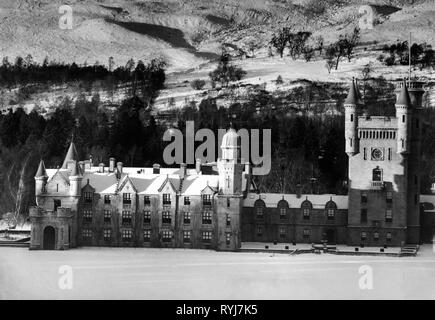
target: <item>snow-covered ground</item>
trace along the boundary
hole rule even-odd
[[[423,246],[417,257],[395,258],[385,257],[339,256],[327,254],[316,255],[312,254],[293,256],[281,254],[253,253],[230,253],[201,250],[126,248],[84,248],[67,251],[30,251],[24,248],[0,248],[0,299],[435,299],[435,254],[431,246]],[[360,289],[361,279],[368,275],[367,270],[367,266],[372,269],[373,289]],[[72,270],[72,289],[60,289],[59,281],[65,285],[65,270]],[[69,267],[61,269],[65,265]]]

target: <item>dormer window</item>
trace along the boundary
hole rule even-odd
[[[87,203],[92,203],[93,193],[91,192],[85,192],[84,195],[84,202]]]
[[[170,205],[171,203],[171,195],[169,194],[163,194],[163,205]]]
[[[129,193],[123,193],[123,204],[131,204],[131,194]]]
[[[209,194],[204,194],[206,195],[202,195],[203,205],[210,206],[211,204],[211,195]]]
[[[144,196],[144,205],[147,206],[151,204],[150,197],[151,196]]]

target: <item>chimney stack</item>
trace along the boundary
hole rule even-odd
[[[100,163],[99,166],[99,173],[104,173],[104,163]]]
[[[118,162],[117,165],[117,169],[119,174],[122,174],[123,172],[123,164],[122,162]]]
[[[180,166],[180,171],[179,173],[180,179],[184,179],[186,175],[186,165],[185,163],[181,163]]]
[[[84,161],[81,161],[78,163],[81,170],[81,172],[85,172],[85,165]]]
[[[160,165],[158,164],[154,164],[153,167],[153,174],[160,174]]]
[[[198,158],[196,160],[196,172],[199,174],[201,171],[201,160],[202,159]]]
[[[114,172],[115,168],[115,158],[110,158],[109,161],[109,172]]]
[[[296,196],[298,199],[301,198],[302,192],[302,187],[300,183],[299,182],[296,186]]]

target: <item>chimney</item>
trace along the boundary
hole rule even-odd
[[[160,174],[160,165],[158,164],[154,164],[153,167],[153,174]]]
[[[180,166],[180,171],[179,173],[180,179],[184,179],[186,175],[186,165],[185,163],[181,163]]]
[[[249,175],[251,173],[250,170],[250,164],[249,162],[245,162],[244,171],[244,173]]]
[[[115,166],[115,158],[110,158],[109,161],[109,172],[114,172]]]
[[[123,164],[122,162],[118,162],[117,165],[117,169],[120,175],[121,174],[123,173]]]
[[[198,158],[196,160],[196,172],[199,174],[201,171],[201,160],[202,159]]]
[[[89,157],[89,161],[91,168],[93,165],[93,158],[92,153]]]
[[[79,164],[79,166],[82,172],[85,172],[85,165],[84,161],[80,161]]]
[[[296,186],[296,196],[298,199],[301,198],[302,192],[302,187],[300,183],[299,182]]]
[[[99,166],[99,171],[97,172],[101,173],[104,173],[104,163],[100,163]]]

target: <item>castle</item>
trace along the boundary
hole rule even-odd
[[[340,244],[377,246],[386,245],[398,246],[404,243],[415,244],[430,240],[435,229],[434,208],[434,196],[420,196],[420,159],[422,124],[421,114],[423,89],[421,83],[410,82],[409,89],[404,81],[397,99],[395,117],[366,116],[361,114],[361,94],[353,81],[344,104],[346,152],[349,158],[348,181],[349,195],[317,194],[283,194],[259,193],[251,181],[251,167],[240,160],[240,137],[231,127],[222,138],[222,158],[215,163],[202,163],[197,161],[195,169],[188,169],[184,163],[178,168],[161,168],[157,163],[151,168],[129,168],[111,158],[108,167],[101,163],[95,167],[90,160],[79,161],[74,143],[71,143],[62,166],[57,169],[46,169],[42,159],[35,177],[37,206],[30,209],[30,217],[32,225],[30,249],[66,249],[79,246],[115,246],[205,248],[233,251],[240,249],[242,241],[257,242],[299,242],[312,243],[324,241]]]

